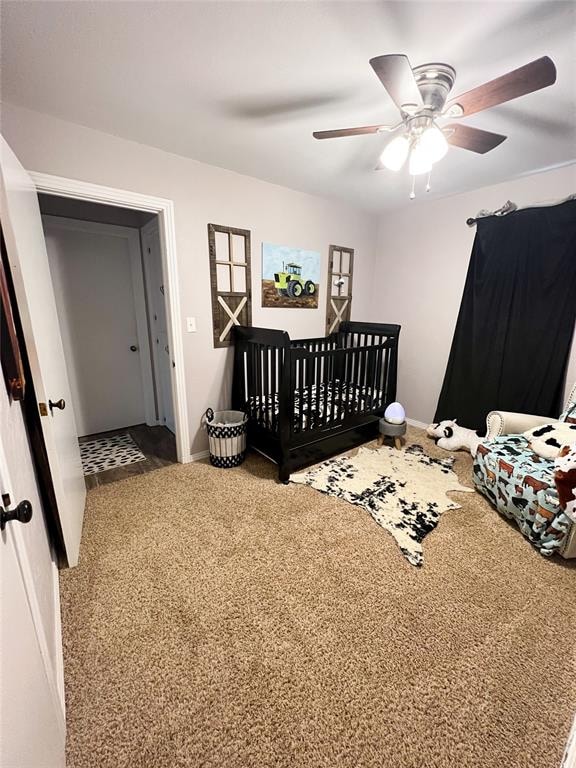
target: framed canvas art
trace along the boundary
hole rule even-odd
[[[319,252],[268,243],[262,243],[262,306],[274,308],[317,308],[320,283],[321,258]]]

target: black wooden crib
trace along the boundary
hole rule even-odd
[[[395,400],[396,390],[399,325],[352,322],[342,322],[338,331],[327,337],[292,340],[286,331],[241,326],[236,326],[232,399],[234,409],[246,411],[248,418],[248,444],[278,464],[280,481],[287,482],[291,472],[372,439],[378,435],[378,422],[388,404]]]

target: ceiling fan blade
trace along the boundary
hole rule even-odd
[[[387,129],[388,126],[381,125],[366,126],[351,128],[333,130],[319,131],[313,132],[313,137],[317,139],[324,139],[360,135],[373,134],[377,133],[382,129]]]
[[[454,105],[459,105],[463,111],[463,116],[467,116],[514,99],[552,85],[556,80],[556,68],[553,62],[548,56],[544,56],[504,75],[475,88],[449,101],[445,113]]]
[[[446,132],[446,138],[449,144],[481,154],[487,153],[502,143],[507,137],[502,135],[465,125],[461,124],[451,124],[444,127],[444,130],[448,129],[451,133]]]
[[[370,64],[384,86],[388,93],[399,109],[408,104],[415,105],[419,107],[423,106],[423,101],[407,56],[394,54],[379,56],[371,59]]]

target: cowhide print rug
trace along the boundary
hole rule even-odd
[[[401,451],[384,446],[376,450],[361,448],[355,456],[343,456],[328,460],[305,471],[291,476],[291,482],[309,485],[322,492],[342,499],[365,509],[380,526],[392,534],[406,559],[412,564],[418,566],[423,564],[422,542],[426,535],[435,528],[443,511],[460,508],[461,505],[445,496],[448,491],[474,492],[473,488],[461,485],[452,469],[455,459],[451,457],[439,459],[428,456],[420,445],[414,444]]]
[[[141,451],[128,432],[113,436],[100,438],[80,443],[80,452],[84,475],[90,475],[117,467],[146,460],[146,456]]]

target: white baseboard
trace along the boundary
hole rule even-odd
[[[407,418],[406,420],[409,425],[425,430],[425,429],[430,425],[413,419]]]
[[[202,460],[209,457],[209,450],[202,451],[190,454],[184,458],[181,463],[184,464]],[[426,429],[429,425],[413,419],[407,418],[406,422],[412,426],[423,429]],[[277,463],[262,451],[256,448],[256,451],[275,463]]]
[[[209,450],[205,450],[190,454],[183,463],[187,463],[199,461],[209,457]]]

